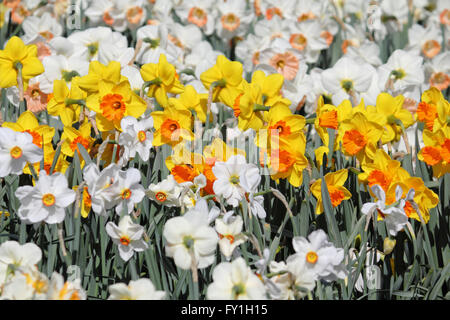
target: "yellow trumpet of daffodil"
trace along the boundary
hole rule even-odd
[[[358,111],[351,119],[344,120],[340,125],[339,130],[339,138],[342,143],[342,151],[345,155],[352,156],[356,156],[361,163],[371,162],[375,155],[375,152],[377,148],[377,144],[383,134],[383,130],[382,126],[374,122],[368,120],[364,114]]]
[[[230,107],[234,105],[237,96],[243,92],[241,85],[244,80],[242,76],[243,72],[243,67],[241,63],[237,61],[229,61],[223,54],[217,57],[215,65],[201,74],[200,79],[204,86],[209,90],[211,86],[213,86],[212,97],[214,102],[220,101]]]
[[[419,151],[418,155],[418,159],[425,162],[432,167],[433,171],[433,177],[439,178],[445,174],[450,172],[450,126],[446,126],[440,128],[435,132],[425,129],[423,132],[423,139],[425,146]]]
[[[123,80],[117,84],[113,82],[105,80],[101,80],[98,85],[98,92],[90,94],[87,98],[86,103],[88,108],[96,112],[96,123],[99,130],[103,132],[112,130],[114,129],[121,130],[120,122],[124,116],[131,116],[138,118],[147,110],[147,104],[142,98],[132,91],[128,80]]]
[[[405,99],[403,95],[399,95],[394,97],[387,93],[383,92],[378,95],[376,102],[376,107],[370,106],[367,107],[367,115],[373,122],[377,118],[377,123],[383,126],[384,130],[381,140],[383,144],[393,141],[399,141],[404,129],[410,127],[414,122],[413,115],[406,109],[402,107]]]
[[[192,120],[192,115],[190,111],[183,109],[179,105],[179,101],[175,100],[168,100],[168,106],[162,111],[155,111],[151,113],[154,123],[155,132],[154,133],[153,146],[159,146],[165,144],[173,146],[179,143],[185,139],[188,140],[193,140],[194,136],[191,130],[193,125]]]
[[[64,126],[73,126],[71,125],[79,120],[79,116],[81,111],[80,105],[84,104],[84,100],[86,97],[86,93],[79,88],[77,84],[79,77],[76,77],[72,79],[70,90],[64,80],[55,80],[53,84],[53,92],[52,96],[47,105],[47,110],[49,114],[55,116],[59,116]]]
[[[27,45],[17,36],[13,36],[7,43],[4,50],[0,50],[0,88],[6,88],[18,85],[18,75],[20,74],[23,84],[23,89],[26,90],[30,79],[44,72],[44,68],[41,62],[37,57],[37,46],[33,44]]]
[[[144,86],[148,86],[148,90],[147,95],[150,97],[154,97],[161,106],[165,108],[168,104],[168,100],[167,93],[178,94],[182,93],[184,91],[184,87],[179,80],[179,77],[173,65],[167,62],[167,57],[162,53],[157,64],[151,63],[144,64],[141,68],[140,71],[142,77],[145,82]]]
[[[81,193],[81,215],[83,218],[87,218],[91,210],[92,201],[91,196],[88,191],[88,187],[84,185],[83,190]],[[79,186],[73,186],[73,190],[76,191],[78,190]]]
[[[348,169],[342,169],[335,172],[330,172],[324,176],[331,202],[333,207],[337,207],[343,200],[347,200],[351,198],[351,193],[343,186],[348,178]],[[322,179],[318,179],[311,185],[310,189],[313,194],[317,200],[316,211],[315,211],[318,215],[324,212],[324,209],[322,197]]]
[[[35,115],[30,111],[24,111],[19,117],[16,122],[4,122],[1,126],[6,127],[18,132],[26,132],[32,135],[34,144],[41,148],[45,145],[51,144],[55,132],[55,128],[51,127],[47,125],[40,125]]]

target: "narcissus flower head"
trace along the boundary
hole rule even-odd
[[[343,186],[347,179],[348,175],[348,169],[342,169],[336,172],[330,172],[324,176],[330,198],[332,206],[337,207],[343,200],[347,200],[351,198],[351,193]],[[324,211],[322,195],[322,179],[318,179],[312,184],[311,189],[312,193],[317,199],[316,214],[320,214]]]
[[[44,72],[44,68],[41,62],[37,57],[37,46],[33,44],[29,45],[25,45],[23,41],[18,36],[13,36],[7,43],[4,50],[0,50],[0,72],[2,76],[0,80],[0,88],[6,88],[18,85],[18,74],[20,69],[24,88],[26,90],[30,79]]]
[[[179,77],[173,65],[168,62],[165,55],[161,53],[158,64],[148,63],[143,65],[140,70],[143,81],[150,82],[147,94],[150,97],[154,97],[159,104],[165,108],[168,104],[168,100],[167,93],[178,94],[182,93],[184,91],[184,87],[179,80]]]
[[[219,101],[224,103],[229,106],[233,106],[236,98],[243,91],[240,87],[243,80],[242,73],[243,75],[243,67],[240,62],[228,60],[223,54],[217,57],[215,65],[201,74],[200,79],[206,88],[210,89],[211,84],[215,86],[213,92],[213,101]]]

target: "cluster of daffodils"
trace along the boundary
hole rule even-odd
[[[444,183],[450,172],[450,105],[448,99],[450,80],[450,12],[447,1],[407,1],[226,0],[82,1],[72,6],[70,1],[42,2],[21,0],[1,2],[0,84],[1,92],[0,162],[2,230],[14,237],[14,226],[20,223],[20,242],[0,238],[0,298],[5,299],[85,299],[94,292],[95,268],[101,268],[102,277],[115,279],[100,296],[109,299],[163,299],[186,293],[181,284],[167,285],[172,277],[193,277],[187,297],[213,299],[313,299],[323,286],[354,285],[358,292],[366,291],[357,262],[366,255],[356,241],[362,238],[385,257],[392,253],[396,237],[415,239],[415,226],[425,228],[430,220],[435,222]],[[66,274],[37,268],[48,260],[60,259],[67,269],[79,265],[94,278],[64,280]],[[44,250],[44,237],[59,244],[61,257],[52,249]],[[17,30],[3,39],[3,30]],[[382,236],[386,247],[376,249]],[[396,273],[393,265],[387,272]]]

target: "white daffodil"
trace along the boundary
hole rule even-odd
[[[40,170],[39,178],[34,187],[30,186],[23,186],[18,188],[15,193],[21,204],[17,213],[20,219],[27,224],[33,224],[43,221],[50,224],[61,223],[65,217],[65,209],[75,201],[76,195],[75,191],[68,188],[68,183],[67,179],[62,173],[58,172],[48,176],[45,170]]]
[[[404,95],[408,92],[419,88],[424,82],[423,58],[417,54],[399,49],[396,49],[390,56],[387,62],[378,68],[378,85],[381,90],[391,90],[395,95],[402,94]],[[420,99],[420,92],[417,92],[417,94],[409,97],[417,101]]]
[[[48,288],[48,279],[46,275],[38,271],[37,266],[33,266],[29,267],[19,267],[11,278],[3,285],[1,293],[0,299],[5,300],[41,300],[45,299]]]
[[[260,52],[259,58],[260,64],[267,65],[273,68],[279,73],[283,75],[287,80],[291,80],[295,79],[302,61],[304,60],[304,56],[302,52],[298,50],[293,48],[287,39],[280,38],[276,37],[271,42],[268,48]]]
[[[40,248],[35,244],[31,242],[22,245],[15,241],[6,241],[0,245],[0,285],[4,284],[7,280],[9,274],[14,274],[15,270],[20,267],[34,267],[42,258],[42,252]]]
[[[254,13],[247,9],[247,4],[239,0],[229,0],[225,2],[219,2],[216,6],[218,13],[216,25],[216,32],[219,37],[223,39],[230,39],[237,36],[243,36],[246,34],[250,24],[254,18]]]
[[[219,196],[223,196],[228,203],[234,207],[237,207],[239,203],[244,197],[246,192],[250,192],[249,187],[254,184],[254,181],[260,179],[259,168],[254,164],[248,164],[244,156],[240,155],[233,155],[225,162],[216,162],[212,170],[217,180],[214,182],[213,187],[214,193]]]
[[[316,284],[315,275],[313,271],[306,268],[306,262],[303,260],[292,258],[289,256],[286,262],[278,262],[272,261],[269,266],[271,274],[275,274],[266,282],[274,284],[275,288],[268,286],[268,292],[272,299],[279,300],[294,300],[305,297],[307,293],[313,290]]]
[[[443,39],[441,30],[439,25],[433,24],[429,24],[426,28],[416,23],[411,26],[408,30],[408,37],[409,41],[406,49],[411,50],[417,53],[422,54],[425,58],[431,59],[441,52],[441,44]]]
[[[210,265],[214,262],[216,249],[219,238],[215,230],[208,225],[208,212],[202,207],[197,206],[191,209],[182,216],[175,217],[168,220],[165,225],[163,231],[163,235],[167,243],[165,248],[167,256],[172,257],[176,265],[183,269],[190,269],[193,265],[194,261],[197,268],[204,268]]]
[[[200,79],[200,75],[205,71],[209,69],[215,65],[218,56],[222,54],[220,51],[214,50],[210,43],[207,41],[202,41],[197,43],[190,53],[185,56],[184,62],[187,68],[193,69],[197,78]],[[192,83],[189,84],[192,84],[198,93],[202,93],[205,89],[202,83],[200,88],[196,86]]]
[[[39,88],[45,93],[49,94],[53,92],[53,84],[55,80],[64,80],[69,87],[71,83],[72,78],[76,76],[84,76],[88,74],[89,67],[89,63],[83,60],[83,57],[73,56],[68,58],[64,56],[60,55],[52,55],[44,58],[42,62],[45,70],[40,81]]]
[[[214,281],[207,287],[207,300],[263,300],[267,299],[266,294],[266,289],[263,282],[260,279],[246,264],[244,258],[239,258],[230,262],[223,262],[219,264],[214,268],[212,277]]]
[[[151,184],[146,192],[147,196],[151,199],[157,202],[158,204],[168,206],[166,207],[181,206],[180,200],[180,196],[182,188],[176,181],[173,176],[174,175],[169,175],[167,178],[156,184]]]
[[[140,183],[141,179],[141,174],[139,170],[135,168],[130,168],[125,171],[119,171],[116,179],[110,187],[106,189],[104,193],[107,200],[116,205],[115,211],[119,215],[125,212],[125,213],[129,214],[137,203],[141,202],[145,195],[145,191],[143,187]]]
[[[306,62],[311,63],[316,63],[319,57],[320,51],[328,47],[326,40],[321,36],[322,28],[320,23],[316,20],[309,20],[299,23],[295,24],[291,24],[291,29],[289,41],[292,47],[304,53],[305,58]]]
[[[344,251],[342,248],[336,248],[328,239],[327,235],[322,229],[311,232],[307,239],[304,237],[294,237],[293,242],[293,246],[296,253],[290,257],[291,260],[300,259],[299,263],[305,262],[305,268],[313,272],[316,279],[333,280],[337,278],[345,279],[346,273],[343,269]]]
[[[75,281],[65,281],[62,275],[55,271],[54,271],[48,283],[48,288],[45,299],[48,300],[86,300],[86,293],[82,287],[80,279],[76,279]]]
[[[184,1],[182,2],[174,8],[177,14],[180,18],[183,23],[190,23],[195,25],[200,28],[204,31],[206,35],[210,35],[214,32],[215,26],[216,17],[216,13],[214,9],[214,3],[208,0],[194,0],[190,1]]]
[[[134,54],[134,49],[128,47],[128,41],[125,36],[118,32],[113,32],[109,27],[99,27],[86,29],[81,31],[76,31],[70,34],[67,38],[69,40],[74,44],[74,51],[83,50],[88,50],[88,56],[87,54],[88,61],[97,60],[105,65],[114,60],[120,62],[121,65],[126,65],[132,58]]]
[[[23,169],[27,163],[36,163],[41,161],[43,157],[43,150],[34,144],[32,135],[26,132],[17,132],[11,129],[4,127],[0,127],[0,179],[10,174],[18,175],[22,173]]]
[[[338,105],[345,99],[353,100],[355,104],[359,103],[360,97],[360,93],[368,91],[369,88],[372,82],[372,78],[376,69],[369,64],[358,60],[354,60],[348,56],[344,56],[339,59],[333,67],[325,70],[321,74],[323,87],[332,94],[332,100],[334,105]]]
[[[432,59],[426,62],[424,66],[425,70],[426,78],[430,87],[433,86],[437,88],[442,91],[447,89],[450,84],[450,52],[446,51],[436,56]]]
[[[148,161],[150,154],[150,150],[152,146],[153,137],[153,133],[148,130],[153,127],[153,120],[151,117],[143,119],[139,121],[132,116],[126,116],[121,121],[121,125],[122,131],[119,137],[118,142],[120,146],[124,147],[123,159],[125,163],[129,160],[135,157],[137,152],[143,161]]]
[[[160,291],[156,290],[153,284],[150,279],[144,278],[136,280],[131,280],[128,285],[124,283],[117,283],[109,286],[108,289],[110,295],[107,300],[160,300],[164,299],[166,294],[164,291]]]
[[[112,239],[114,243],[118,245],[118,248],[120,256],[124,261],[127,261],[133,256],[134,252],[140,252],[148,248],[148,245],[142,237],[143,237],[145,231],[143,226],[133,223],[131,217],[128,215],[124,215],[120,220],[118,226],[111,221],[106,224],[106,231]]]
[[[407,200],[412,200],[414,196],[414,190],[412,189],[407,193],[406,199],[401,199],[403,193],[402,188],[398,185],[395,191],[396,202],[390,206],[386,206],[385,202],[386,198],[384,190],[378,185],[373,185],[371,189],[373,193],[378,200],[374,202],[365,203],[361,209],[361,213],[372,216],[376,212],[383,218],[386,224],[386,228],[391,236],[395,236],[398,232],[402,230],[408,221],[408,217],[404,211],[404,207]]]
[[[41,36],[48,41],[57,36],[61,36],[63,32],[63,28],[59,22],[48,12],[44,12],[39,16],[35,15],[31,15],[25,18],[23,22],[22,27],[25,33],[24,40],[29,41],[37,36]]]
[[[83,177],[88,187],[88,192],[91,198],[91,205],[92,209],[95,213],[106,217],[108,213],[105,211],[114,207],[114,203],[110,201],[107,193],[106,192],[118,178],[118,174],[120,169],[118,165],[114,164],[111,164],[100,172],[100,171],[94,162],[86,165],[83,169]]]
[[[232,216],[227,219],[219,218],[215,220],[215,228],[220,238],[219,242],[219,246],[220,250],[225,257],[230,260],[232,255],[234,251],[240,244],[244,243],[247,238],[242,232],[243,225],[243,221],[241,216]]]

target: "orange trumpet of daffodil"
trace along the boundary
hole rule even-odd
[[[346,181],[348,177],[348,169],[342,169],[341,170],[334,172],[327,173],[324,177],[330,198],[332,206],[337,207],[343,200],[347,200],[351,198],[351,193],[343,186]],[[322,186],[321,188],[322,179],[318,179],[311,185],[310,189],[313,194],[317,199],[316,212],[318,215],[324,212],[324,209],[322,197]]]
[[[193,140],[194,136],[191,130],[193,125],[191,112],[183,108],[179,101],[176,99],[170,99],[167,107],[162,111],[155,111],[151,113],[154,123],[155,132],[154,133],[153,146],[159,146],[165,144],[173,146],[184,140]]]
[[[382,126],[374,122],[368,120],[364,114],[358,111],[351,119],[344,120],[339,127],[339,135],[342,142],[342,150],[345,155],[352,156],[356,156],[361,163],[371,162],[374,157],[378,142],[381,138],[383,131]]]
[[[419,160],[424,161],[433,168],[433,177],[439,178],[445,174],[450,172],[450,127],[446,126],[439,129],[433,133],[429,130],[425,129],[423,132],[423,138],[425,146],[419,151],[418,156]]]

